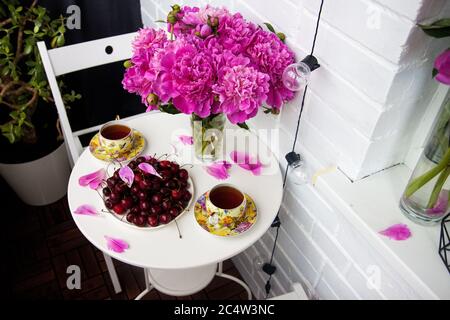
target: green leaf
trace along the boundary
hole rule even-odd
[[[166,23],[166,21],[164,20],[155,20],[156,23]]]
[[[441,19],[436,21],[429,25],[424,25],[418,24],[419,27],[428,35],[437,38],[441,38],[450,36],[450,18],[445,18],[447,19]]]
[[[241,123],[237,123],[237,125],[241,128],[246,129],[244,130],[249,130],[249,128],[247,124],[245,123],[247,122],[243,122]]]
[[[276,33],[275,29],[273,27],[270,23],[266,22],[264,22],[264,23],[269,31],[273,32],[271,33]]]
[[[33,48],[33,46],[29,43],[28,42],[25,46],[24,50],[24,54],[27,55],[31,53]]]
[[[182,113],[177,109],[176,109],[174,105],[171,103],[165,105],[161,105],[158,107],[161,112],[163,112],[174,115],[177,114]]]
[[[433,68],[432,72],[432,76],[433,78],[436,77],[436,76],[439,72],[437,69]]]
[[[62,34],[58,36],[56,42],[57,46],[60,47],[64,45],[65,41],[64,34],[63,36]]]

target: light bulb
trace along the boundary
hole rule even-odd
[[[304,162],[299,154],[295,152],[290,152],[285,156],[289,166],[289,178],[294,184],[299,185],[304,185],[308,183],[310,179],[308,171]]]
[[[307,86],[310,76],[311,72],[320,67],[316,58],[312,55],[308,55],[301,61],[297,63],[294,63],[286,67],[282,75],[282,80],[285,87],[292,91],[298,91],[303,90],[304,87]]]
[[[288,89],[292,91],[299,91],[303,89],[308,83],[311,70],[307,64],[303,62],[298,62],[300,63],[295,63],[290,65],[286,67],[282,75],[282,79],[284,86]]]

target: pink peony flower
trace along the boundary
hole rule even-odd
[[[235,54],[243,53],[256,34],[258,29],[256,25],[250,22],[247,22],[239,13],[235,13],[237,14],[224,16],[220,22],[218,30],[219,38],[220,43],[222,44],[224,48],[229,50]]]
[[[228,60],[224,54],[226,61],[223,66],[218,72],[218,81],[213,87],[213,91],[218,94],[221,107],[220,111],[226,114],[231,123],[241,123],[255,116],[259,107],[263,104],[267,97],[267,93],[269,89],[269,76],[256,70],[252,67],[248,66],[249,62],[248,58],[234,56],[228,52]]]
[[[161,68],[160,75],[155,84],[155,93],[164,101],[171,99],[175,107],[182,112],[186,114],[190,114],[194,113],[202,117],[208,116],[211,112],[211,107],[213,103],[213,95],[211,90],[215,77],[215,72],[212,57],[206,52],[198,49],[187,40],[181,42],[171,50],[167,50],[161,60]]]
[[[450,85],[450,49],[447,49],[439,55],[436,59],[434,65],[434,67],[438,72],[435,79],[442,83],[448,85]]]
[[[274,33],[270,33],[263,30],[259,29],[246,51],[252,62],[258,67],[260,72],[267,73],[270,77],[270,86],[266,103],[274,108],[280,109],[282,103],[290,100],[294,97],[294,93],[283,85],[282,80],[282,74],[286,67],[294,62],[294,54]]]
[[[138,34],[132,44],[133,50],[133,55],[131,59],[133,66],[126,70],[122,84],[126,90],[132,93],[136,93],[142,96],[142,102],[147,105],[146,96],[153,91],[152,90],[153,83],[157,76],[159,68],[159,59],[158,54],[162,52],[169,43],[167,39],[166,34],[163,30],[155,31],[154,29],[144,28],[139,31]]]

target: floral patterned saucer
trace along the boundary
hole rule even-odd
[[[198,198],[195,204],[194,209],[194,215],[197,222],[203,229],[212,234],[225,237],[238,235],[243,233],[251,228],[255,224],[257,217],[257,209],[255,203],[251,197],[247,194],[245,194],[247,203],[247,207],[243,217],[238,220],[238,222],[231,226],[226,220],[228,217],[223,218],[223,221],[219,221],[220,227],[215,227],[209,224],[208,221],[209,216],[206,210],[205,199],[206,199],[207,191],[203,195]]]
[[[130,150],[126,152],[120,153],[120,152],[112,154],[107,154],[104,148],[99,145],[98,133],[92,138],[89,145],[89,149],[92,155],[96,158],[100,160],[110,162],[114,160],[119,162],[126,161],[130,161],[136,157],[142,152],[145,147],[145,139],[141,132],[134,130],[134,137],[133,144]]]

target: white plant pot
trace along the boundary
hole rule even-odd
[[[0,173],[7,182],[20,198],[28,205],[40,206],[52,203],[60,199],[66,194],[68,182],[71,170],[66,151],[64,142],[54,151],[46,156],[36,160],[28,162],[16,164],[4,164],[0,163]]]

